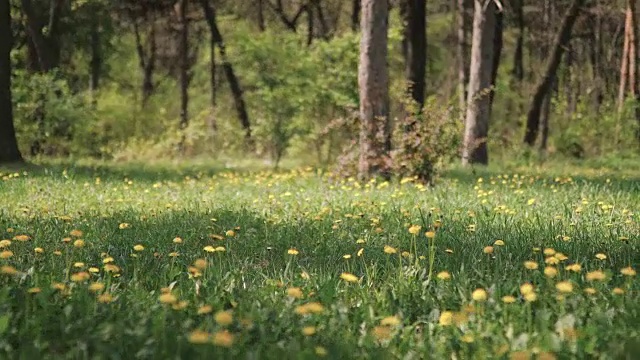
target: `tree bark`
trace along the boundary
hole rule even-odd
[[[0,163],[5,163],[22,162],[22,157],[18,148],[13,120],[13,115],[11,85],[11,63],[10,54],[12,47],[12,36],[10,6],[9,1],[0,1],[0,33],[6,35],[0,36]]]
[[[188,0],[180,0],[178,7],[179,11],[180,33],[180,91],[181,101],[180,124],[180,129],[184,129],[188,126],[189,118],[188,112],[189,96],[188,91],[190,79],[189,76],[189,43],[188,45],[189,37],[188,10]]]
[[[217,25],[215,9],[211,5],[208,0],[199,0],[205,15],[206,20],[209,28],[212,41],[216,43],[219,50],[221,60],[224,72],[230,87],[236,110],[242,126],[245,132],[245,138],[250,146],[252,142],[252,130],[245,102],[242,88],[231,64],[226,55],[226,47],[221,34]]]
[[[514,79],[519,83],[523,82],[524,76],[523,53],[524,44],[525,22],[524,20],[523,3],[524,0],[514,0],[514,14],[516,23],[518,30],[514,55],[513,63],[513,67],[512,74]]]
[[[260,31],[263,32],[266,30],[266,27],[264,15],[264,0],[257,0],[257,14],[258,26]]]
[[[361,0],[352,0],[351,21],[351,28],[354,32],[358,31],[359,26],[360,22],[361,2]]]
[[[100,80],[102,65],[102,54],[100,34],[100,16],[95,13],[91,21],[90,38],[91,55],[90,64],[90,90],[94,107],[97,102],[97,92],[100,85]]]
[[[495,88],[497,83],[498,72],[502,53],[503,45],[503,35],[504,19],[503,12],[499,10],[496,14],[495,28],[493,46],[493,60],[491,74],[491,89],[489,95],[489,120],[491,117],[491,113],[496,91],[495,92]]]
[[[150,19],[150,29],[147,40],[148,44],[148,55],[142,42],[139,26],[135,18],[133,21],[136,49],[138,55],[139,65],[143,73],[142,89],[142,108],[145,108],[150,98],[153,94],[155,87],[153,79],[155,69],[157,54],[156,31],[155,19]]]
[[[47,24],[41,21],[33,8],[31,0],[22,0],[22,9],[26,17],[27,31],[36,51],[41,72],[47,72],[59,66],[60,56],[60,19],[64,0],[51,0],[49,9],[48,20]],[[46,35],[43,31],[46,24]]]
[[[313,43],[314,35],[314,10],[312,6],[307,6],[306,10],[307,16],[307,46],[309,46]]]
[[[458,78],[458,88],[459,106],[461,110],[465,109],[467,97],[467,90],[469,66],[467,46],[468,21],[467,18],[467,0],[456,0],[457,26],[457,56]]]
[[[463,165],[478,163],[487,165],[488,161],[487,141],[491,102],[491,86],[494,64],[495,50],[494,52],[498,8],[493,0],[474,0],[474,15],[469,82],[462,161]]]
[[[564,52],[566,47],[571,39],[572,28],[580,13],[580,9],[584,4],[586,0],[573,0],[573,1],[562,22],[560,29],[554,42],[553,52],[548,62],[546,70],[542,78],[537,86],[528,112],[527,119],[526,130],[524,139],[525,145],[534,146],[537,137],[540,120],[541,107],[545,97],[550,91]]]
[[[405,59],[405,75],[408,85],[407,92],[418,106],[418,112],[421,112],[425,99],[426,52],[427,43],[426,34],[426,0],[404,0],[406,8],[404,12],[404,37],[405,49],[404,53]]]
[[[360,132],[360,154],[358,168],[358,175],[361,180],[379,174],[386,176],[384,163],[389,152],[391,135],[389,119],[389,78],[387,65],[388,21],[388,0],[362,0],[360,55],[358,71],[361,128]]]
[[[631,47],[632,46],[631,41],[632,14],[628,5],[627,7],[625,21],[624,39],[622,56],[621,61],[620,76],[620,80],[618,94],[618,112],[622,113],[627,91],[627,81],[629,80],[630,60],[632,61],[630,57]]]

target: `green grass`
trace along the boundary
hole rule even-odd
[[[315,358],[325,353],[327,358],[525,358],[632,358],[640,352],[640,285],[636,277],[621,274],[622,268],[640,269],[639,218],[640,192],[638,166],[615,170],[557,167],[450,171],[433,190],[408,182],[403,184],[335,182],[313,170],[232,172],[204,164],[189,166],[98,165],[72,166],[57,164],[0,170],[0,239],[4,239],[0,255],[0,358],[142,359],[181,358]],[[560,253],[555,278],[546,277],[544,248]],[[535,286],[536,301],[527,302],[519,287],[528,282]],[[602,281],[587,281],[587,273],[602,270],[607,278]],[[488,293],[487,301],[474,301],[471,293],[480,288]],[[570,293],[561,294],[555,284],[567,281],[573,286]],[[358,279],[354,284],[341,278],[342,273],[354,274]],[[164,304],[159,296],[170,287],[172,295],[161,298],[176,303]],[[538,270],[525,269],[525,261],[536,261]],[[199,270],[191,266],[200,258],[208,264]],[[415,237],[408,230],[413,224],[422,227]],[[445,271],[452,275],[448,281],[435,276]],[[501,298],[514,295],[515,303],[505,304]],[[565,268],[576,263],[582,266],[576,273]],[[303,335],[304,327],[314,327],[314,335]],[[73,245],[80,237],[85,243],[81,248]],[[299,306],[309,303],[321,304],[313,308]],[[436,231],[432,241],[424,233]]]

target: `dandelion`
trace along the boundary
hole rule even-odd
[[[386,340],[391,338],[391,334],[392,332],[390,328],[386,326],[375,326],[372,331],[373,336],[378,340]]]
[[[357,256],[360,257],[363,255],[364,249],[365,248],[360,248],[357,253]]]
[[[316,327],[312,326],[304,326],[301,331],[303,335],[307,336],[311,336],[315,334],[316,332]]]
[[[118,227],[120,228],[118,229],[124,230],[122,229],[126,229],[130,227],[130,224],[128,223],[120,223]]]
[[[183,239],[179,237],[176,237],[171,241],[176,244],[181,244],[183,243]]]
[[[72,282],[82,282],[86,281],[90,279],[90,274],[87,272],[83,272],[85,271],[77,273],[71,275],[70,278]]]
[[[534,292],[534,288],[532,284],[528,283],[525,283],[520,286],[520,290],[521,294],[525,295]]]
[[[311,302],[309,303],[297,306],[294,310],[295,313],[299,315],[316,314],[320,313],[324,311],[324,306],[321,304],[317,302]]]
[[[205,344],[209,342],[211,335],[207,332],[200,330],[193,330],[188,336],[188,341],[193,344]]]
[[[1,252],[0,253],[0,259],[5,259],[9,258],[13,256],[13,252],[9,250],[5,250]]]
[[[502,240],[496,240],[494,243],[495,246],[504,246],[505,244],[506,243]]]
[[[546,266],[544,270],[544,274],[549,278],[553,278],[553,277],[557,276],[558,272],[559,271],[555,268],[550,266]]]
[[[415,235],[417,235],[420,231],[422,227],[419,225],[411,225],[408,230],[410,234]]]
[[[303,271],[302,273],[301,271],[300,277],[305,280],[309,280],[310,279],[310,275],[305,271]]]
[[[105,293],[98,295],[97,300],[97,301],[101,303],[108,304],[114,301],[114,297],[109,293]]]
[[[537,300],[537,295],[535,292],[531,292],[531,293],[524,294],[523,297],[527,302],[533,302]]]
[[[550,256],[545,259],[545,263],[548,265],[555,265],[559,264],[560,260],[554,256]]]
[[[474,339],[473,335],[469,334],[466,334],[461,337],[461,340],[466,343],[473,343],[475,339]]]
[[[196,259],[194,262],[194,267],[199,270],[205,270],[207,266],[207,261],[204,259]]]
[[[510,358],[510,360],[530,360],[531,358],[531,356],[529,352],[525,351],[519,351],[511,353]]]
[[[453,312],[449,311],[442,311],[439,318],[439,324],[442,326],[450,326],[453,322],[454,315]]]
[[[316,346],[314,350],[316,355],[323,357],[327,355],[328,353],[328,352],[325,347],[320,346]]]
[[[350,254],[346,254],[342,256],[344,260],[345,259],[351,259],[352,255]]]
[[[397,253],[397,249],[388,245],[385,245],[383,249],[384,253],[389,254],[393,254]]]
[[[524,263],[524,267],[527,269],[532,270],[536,270],[538,267],[538,263],[534,261],[525,261]]]
[[[85,263],[81,262],[75,262],[73,265],[74,268],[83,268],[85,265]]]
[[[94,267],[91,267],[87,270],[91,273],[99,273],[100,270],[98,268]]]
[[[26,291],[30,294],[36,294],[41,292],[41,289],[38,287],[34,287],[30,288]]]
[[[570,282],[566,281],[562,281],[557,283],[556,282],[555,288],[561,293],[571,293],[573,290],[573,286]]]
[[[589,295],[595,295],[597,292],[596,288],[588,287],[584,289],[584,292]]]
[[[105,287],[105,284],[100,282],[93,282],[95,283],[91,283],[88,287],[89,290],[93,292],[98,292],[102,291]]]
[[[227,326],[233,323],[233,316],[231,312],[232,311],[219,311],[214,315],[214,319],[216,323],[222,326]]]
[[[15,268],[11,266],[5,265],[1,267],[0,268],[0,272],[1,274],[10,275],[15,275],[19,273],[19,271]]]
[[[587,272],[586,276],[586,280],[589,281],[604,281],[606,278],[606,276],[604,272],[600,270],[594,270],[596,271],[588,272]]]
[[[213,344],[217,346],[226,347],[228,347],[227,348],[232,346],[234,341],[234,335],[229,332],[230,331],[224,330],[223,331],[219,331],[214,334],[213,337]]]
[[[562,253],[559,253],[559,252],[554,255],[555,259],[556,258],[560,261],[564,261],[568,259],[568,257]]]
[[[556,252],[555,249],[551,248],[546,248],[543,250],[543,254],[546,256],[551,256],[555,255]]]
[[[103,264],[107,264],[115,261],[114,260],[114,259],[115,258],[107,256],[109,257],[106,257],[102,260]]]
[[[203,305],[198,308],[197,313],[198,315],[202,315],[211,313],[213,311],[213,307],[210,305]]]
[[[573,264],[567,265],[565,268],[565,270],[575,272],[580,272],[582,268],[580,264],[575,263]]]
[[[82,231],[78,229],[73,229],[75,230],[71,230],[69,234],[70,236],[78,238],[83,236],[83,232]]]
[[[61,291],[67,290],[65,289],[67,288],[66,285],[63,283],[56,282],[52,283],[51,287],[56,290]]]
[[[13,237],[13,240],[17,241],[26,242],[24,241],[29,241],[31,239],[30,236],[23,234],[21,235],[17,235]]]
[[[6,239],[2,239],[4,240],[0,240],[0,248],[4,248],[9,246],[11,245],[11,241]]]
[[[513,296],[509,295],[502,297],[502,302],[506,304],[511,304],[515,302],[516,300],[517,299]]]
[[[607,257],[605,254],[602,253],[598,253],[595,255],[596,259],[600,260],[604,260],[608,258]]]
[[[236,234],[234,230],[229,230],[225,232],[225,235],[228,237],[234,237]]]
[[[426,237],[430,239],[431,239],[435,238],[436,234],[434,231],[427,231],[425,234]]]
[[[487,293],[484,289],[480,288],[477,289],[472,292],[472,299],[475,301],[479,302],[483,302],[487,300]]]
[[[133,247],[134,252],[135,251],[140,252],[144,250],[145,249],[143,245],[139,244],[138,244]]]
[[[435,276],[439,279],[445,281],[451,279],[451,276],[449,272],[445,271],[441,271]]]
[[[495,251],[494,250],[493,246],[487,246],[483,248],[483,253],[487,254],[491,254]]]
[[[612,290],[612,294],[617,295],[622,295],[624,294],[624,290],[618,287],[617,287]]]
[[[109,263],[104,265],[103,268],[105,272],[118,273],[120,272],[120,268],[117,265]]]
[[[206,246],[202,249],[205,251],[211,253],[215,252],[215,248],[214,247],[209,245],[210,246]]]
[[[188,306],[189,302],[184,300],[179,301],[179,302],[172,304],[172,309],[177,311],[185,309]]]
[[[173,304],[177,302],[178,300],[176,296],[170,293],[164,293],[158,297],[159,301],[164,304]]]
[[[288,250],[287,253],[289,255],[295,256],[299,254],[299,251],[297,249],[293,248],[292,248]]]
[[[621,269],[620,272],[622,275],[632,277],[636,275],[636,271],[631,267],[628,267]]]
[[[401,321],[399,317],[394,315],[395,316],[389,316],[384,318],[380,321],[380,325],[385,326],[397,326],[401,324]]]
[[[171,252],[167,255],[170,257],[177,257],[179,256],[179,252]]]
[[[303,297],[303,293],[301,289],[298,287],[291,287],[286,290],[288,296],[296,299],[300,299]]]

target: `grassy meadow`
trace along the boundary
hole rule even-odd
[[[233,171],[204,166],[70,166],[50,164],[21,169],[0,168],[0,358],[129,359],[225,358],[256,359],[366,358],[371,359],[634,359],[640,354],[640,283],[635,273],[640,269],[640,170],[629,167],[615,171],[573,168],[513,168],[509,170],[451,171],[432,189],[406,179],[390,183],[380,181],[361,184],[353,180],[332,180],[330,175],[314,169]]]

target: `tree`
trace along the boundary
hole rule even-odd
[[[358,166],[358,175],[362,179],[378,174],[384,174],[385,169],[384,162],[388,155],[391,145],[391,132],[389,118],[389,78],[387,65],[388,19],[388,5],[387,0],[363,0],[361,11],[361,30],[360,53],[358,71],[358,79],[360,106],[360,154]]]
[[[475,163],[488,164],[487,140],[491,108],[491,88],[495,58],[495,50],[498,6],[496,0],[474,0],[474,16],[469,78],[469,80],[462,160],[463,164]]]
[[[0,33],[4,34],[0,39],[0,163],[21,162],[22,158],[18,148],[13,121],[13,112],[11,86],[11,60],[10,55],[12,47],[12,36],[10,6],[9,1],[0,1]]]
[[[418,111],[420,111],[424,105],[425,95],[425,80],[427,55],[426,50],[427,45],[426,32],[426,0],[402,0],[406,2],[403,5],[404,28],[403,49],[405,61],[405,75],[408,85],[408,93],[412,99],[418,106]]]
[[[524,79],[523,51],[524,45],[525,22],[524,17],[524,0],[515,0],[513,3],[513,11],[515,16],[515,20],[518,31],[517,34],[516,45],[514,53],[512,74],[514,79],[519,83]]]
[[[60,26],[62,12],[65,0],[51,0],[49,5],[48,14],[44,15],[37,12],[37,9],[32,6],[31,0],[22,0],[22,10],[26,17],[27,31],[36,53],[40,72],[47,72],[59,66],[61,51],[61,43],[60,39],[61,35]]]
[[[464,109],[466,104],[467,94],[468,73],[469,69],[468,59],[467,42],[468,23],[467,18],[467,0],[456,0],[457,28],[456,37],[457,35],[457,55],[458,83],[459,109]]]
[[[180,0],[177,6],[178,15],[180,26],[180,77],[180,89],[181,101],[180,124],[180,129],[185,129],[188,125],[189,118],[188,111],[189,97],[188,92],[190,79],[189,44],[188,0]]]
[[[524,142],[529,146],[534,146],[537,138],[540,121],[540,117],[544,100],[551,90],[564,52],[571,39],[572,28],[580,13],[580,9],[584,4],[586,0],[573,0],[572,4],[565,15],[553,45],[553,51],[547,65],[546,70],[543,76],[536,87],[530,107],[527,116],[527,121]]]

